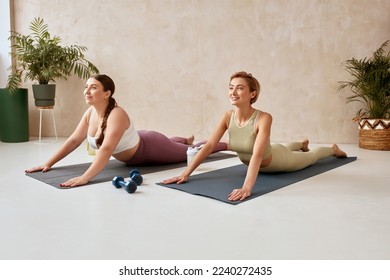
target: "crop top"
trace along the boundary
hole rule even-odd
[[[130,127],[125,130],[118,144],[114,150],[112,154],[116,154],[134,147],[138,144],[140,138],[137,132],[133,123],[134,122],[131,122]],[[96,143],[97,137],[92,137],[94,136],[87,135],[87,140],[90,146],[94,149],[98,149],[98,147]],[[93,114],[92,113],[92,109],[89,122],[91,122]]]
[[[231,149],[236,152],[240,160],[244,163],[248,164],[250,160],[253,153],[253,149],[257,134],[256,131],[256,124],[258,117],[262,112],[256,109],[246,124],[240,127],[237,123],[236,118],[235,111],[233,111],[230,120],[228,129],[229,137],[229,145]],[[270,139],[268,139],[268,142],[263,154],[263,159],[267,159],[271,154],[271,148]]]

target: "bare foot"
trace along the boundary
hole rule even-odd
[[[302,142],[303,145],[301,149],[302,152],[306,152],[310,151],[309,146],[308,148],[309,144],[309,140],[308,139],[304,139]]]
[[[332,147],[334,151],[334,154],[333,155],[338,158],[346,158],[347,156],[347,154],[343,151],[335,144],[334,143]]]
[[[192,145],[194,141],[194,136],[193,135],[188,138],[187,139],[186,144],[188,145]]]

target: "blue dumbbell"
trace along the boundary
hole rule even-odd
[[[143,178],[140,173],[138,169],[134,169],[129,172],[129,176],[131,180],[135,181],[138,186],[142,184],[143,182]]]
[[[134,193],[137,189],[137,185],[135,181],[131,180],[127,182],[125,181],[123,177],[117,176],[115,176],[112,180],[112,184],[117,188],[121,188],[121,187],[125,188],[125,190],[129,193]]]

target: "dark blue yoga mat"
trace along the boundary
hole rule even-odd
[[[186,162],[170,164],[160,165],[136,166],[129,166],[122,162],[115,160],[110,160],[103,170],[87,184],[82,186],[104,182],[108,182],[112,180],[114,176],[120,176],[124,178],[129,177],[129,172],[133,169],[137,168],[143,176],[144,175],[150,173],[158,172],[186,166]],[[72,188],[61,188],[60,184],[71,178],[82,175],[89,167],[92,164],[90,163],[85,163],[65,166],[61,166],[53,168],[49,171],[44,173],[40,172],[30,173],[26,173],[26,175],[40,181],[60,189],[74,189]],[[236,155],[222,152],[218,152],[208,156],[205,162],[208,162],[225,159],[237,156]]]
[[[299,171],[284,173],[260,173],[252,192],[251,196],[243,201],[232,202],[227,199],[232,190],[241,186],[246,176],[247,166],[242,164],[196,175],[191,176],[189,181],[181,185],[173,184],[165,185],[159,182],[159,185],[187,192],[191,194],[204,196],[232,204],[238,204],[249,200],[292,184],[319,174],[349,163],[356,160],[358,157],[351,157],[338,159],[334,157],[323,159],[308,167]]]

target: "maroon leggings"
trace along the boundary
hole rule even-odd
[[[201,142],[194,145],[190,145],[186,144],[187,139],[182,137],[175,137],[169,138],[159,132],[153,131],[139,130],[138,133],[140,137],[140,143],[136,152],[132,158],[125,162],[129,165],[143,165],[166,164],[183,162],[187,160],[187,156],[186,152],[189,147],[197,147],[207,142]],[[227,150],[227,144],[223,142],[219,142],[212,152]]]

